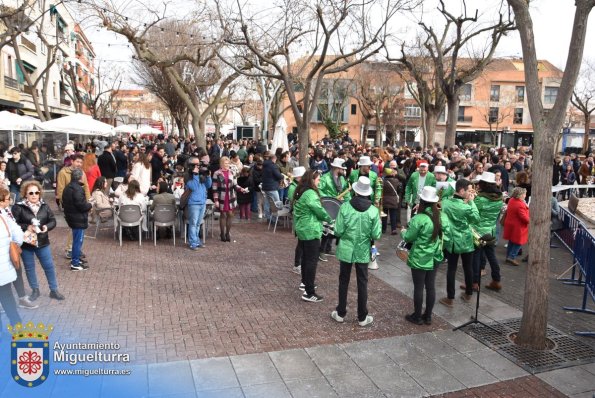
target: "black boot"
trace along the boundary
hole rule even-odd
[[[224,233],[222,232],[221,231],[220,237],[222,242],[226,242],[226,237]]]
[[[31,295],[29,296],[29,300],[31,301],[35,301],[40,296],[40,292],[39,288],[33,288],[32,291]]]
[[[230,235],[228,231],[225,235],[225,238],[227,242],[231,242]]]
[[[50,290],[50,298],[58,300],[64,300],[65,298],[60,292],[56,290],[52,290],[51,292]]]

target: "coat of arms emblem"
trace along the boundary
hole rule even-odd
[[[53,331],[53,326],[40,323],[36,325],[32,322],[29,322],[23,326],[20,322],[13,326],[7,326],[12,335],[11,348],[11,374],[13,379],[19,384],[26,387],[36,387],[45,381],[49,374],[49,334]]]

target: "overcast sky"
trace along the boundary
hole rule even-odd
[[[537,52],[539,58],[548,60],[563,70],[566,61],[575,8],[573,0],[534,0],[531,13],[534,24]],[[127,47],[124,39],[102,29],[89,29],[88,36],[94,46],[99,61],[110,62],[114,61],[115,67],[124,71],[128,70],[130,57],[132,53]],[[497,56],[522,56],[518,32],[512,32],[506,37],[502,39],[497,51]],[[585,58],[595,59],[595,10],[590,19],[587,34],[587,42],[585,48]],[[485,5],[498,0],[467,0],[468,9],[472,10],[476,7],[484,8],[486,13],[490,12],[490,8]],[[443,29],[443,19],[431,15],[431,10],[427,10],[425,20],[435,24],[437,30]],[[398,21],[401,26],[409,24],[413,29],[406,29],[411,33],[415,28],[415,18],[403,18]],[[123,83],[128,86],[132,84],[130,73],[123,73]],[[445,0],[447,7],[461,4],[460,0]],[[433,0],[424,2],[424,7],[429,8],[428,4],[433,4]],[[268,0],[254,0],[268,3]],[[450,10],[456,14],[455,10]]]

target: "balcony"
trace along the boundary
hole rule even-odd
[[[71,101],[66,98],[62,97],[60,97],[60,104],[62,105],[69,106],[71,105]]]
[[[459,115],[457,118],[457,122],[464,123],[471,123],[474,117],[470,116]]]
[[[23,93],[27,94],[32,96],[33,94],[33,88],[25,83],[23,86],[23,90],[22,88]]]
[[[7,89],[8,88],[16,90],[19,90],[19,85],[17,80],[8,76],[4,76],[4,85]]]
[[[28,49],[34,53],[36,53],[36,45],[32,42],[22,35],[21,35],[20,39],[21,41],[21,45]]]

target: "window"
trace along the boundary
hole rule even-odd
[[[351,115],[356,115],[357,113],[357,105],[355,104],[351,104]]]
[[[496,123],[498,122],[499,108],[497,107],[490,107],[489,116],[489,123]]]
[[[45,55],[47,51],[47,47],[43,41],[40,41],[40,47],[41,53]]]
[[[303,106],[302,104],[298,104],[297,107],[300,114],[303,114]]]
[[[438,123],[445,123],[446,119],[446,112],[444,109],[440,114],[438,118]]]
[[[466,84],[461,87],[459,98],[462,101],[471,101],[472,84]]]
[[[470,122],[472,121],[472,117],[470,116],[465,116],[465,106],[459,106],[458,110],[457,121],[460,122]]]
[[[558,92],[558,87],[548,87],[546,86],[544,90],[544,103],[547,104],[554,104],[556,100]]]
[[[523,122],[523,108],[515,108],[514,112],[513,123],[516,124],[522,124]]]
[[[516,86],[516,102],[524,102],[525,94],[525,87],[523,86]]]
[[[408,84],[406,89],[404,92],[404,97],[409,99],[412,98],[413,98],[413,96],[412,92],[417,92],[417,84],[415,83],[410,83],[412,84]]]
[[[490,101],[495,102],[499,102],[500,94],[500,86],[498,85],[492,85],[490,91]]]
[[[14,78],[14,74],[13,69],[14,71],[13,64],[13,60],[11,55],[7,55],[5,69],[5,76],[7,76],[11,78]]]
[[[57,93],[57,86],[56,82],[53,82],[53,95],[54,99],[57,99],[58,98]]]
[[[408,118],[421,118],[421,108],[418,106],[411,105],[407,105],[405,108],[405,117]]]

